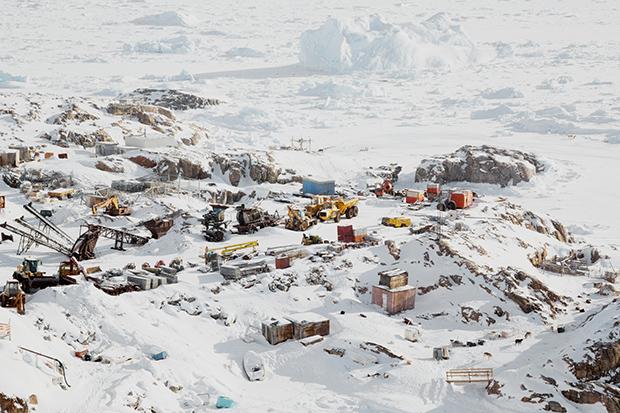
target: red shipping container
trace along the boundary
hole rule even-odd
[[[467,208],[472,205],[473,201],[473,195],[472,191],[465,190],[463,191],[458,191],[452,192],[450,196],[450,200],[455,203],[457,208],[460,209]]]
[[[427,191],[426,189],[427,194],[432,195],[439,195],[441,192],[440,185],[435,183],[429,183],[427,186]]]
[[[347,226],[337,226],[338,241],[341,242],[354,242],[354,234],[353,227],[354,226],[351,225]]]
[[[276,257],[275,261],[275,265],[276,269],[282,269],[289,268],[290,266],[290,257],[283,255],[284,256],[280,256]]]

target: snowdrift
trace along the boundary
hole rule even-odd
[[[172,26],[189,27],[195,24],[195,20],[191,17],[174,11],[168,11],[162,13],[144,16],[133,20],[131,22],[137,25],[162,26]]]
[[[299,61],[302,66],[331,73],[343,73],[355,71],[386,72],[401,74],[412,74],[425,70],[445,70],[470,64],[475,61],[476,49],[469,37],[445,13],[439,13],[417,25],[411,24],[398,25],[386,22],[379,16],[373,16],[351,20],[328,19],[319,29],[305,31],[301,36]]]
[[[184,54],[194,52],[197,44],[186,36],[177,36],[179,37],[168,38],[157,40],[153,40],[131,44],[125,44],[123,48],[126,53],[145,53],[168,54]]]
[[[25,76],[13,75],[4,71],[0,70],[0,89],[4,88],[7,89],[18,88],[22,86],[27,82],[27,78]]]

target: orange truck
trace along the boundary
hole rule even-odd
[[[473,204],[473,200],[474,196],[473,192],[469,190],[461,190],[457,191],[451,191],[445,199],[439,201],[437,208],[442,211],[449,210],[463,209],[468,208]]]

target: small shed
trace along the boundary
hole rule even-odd
[[[304,194],[319,195],[335,195],[335,180],[328,180],[322,181],[309,178],[305,177],[307,178],[303,178],[302,185],[302,191]]]
[[[11,145],[10,144],[9,149],[18,151],[19,153],[19,158],[20,162],[25,162],[32,161],[34,157],[34,152],[31,148],[27,146],[15,145]]]
[[[281,318],[275,318],[273,317],[268,320],[262,322],[262,334],[269,343],[273,345],[286,341],[293,338],[293,325],[291,321]]]
[[[330,329],[330,323],[328,319],[318,314],[310,312],[305,313],[299,313],[284,317],[293,323],[293,339],[301,339],[317,335],[324,336],[329,335]]]
[[[11,150],[0,153],[0,166],[17,167],[20,163],[20,155],[19,151],[15,150]]]
[[[372,303],[381,307],[389,314],[395,314],[415,307],[415,302],[416,288],[408,285],[391,289],[382,285],[376,285],[372,287]]]
[[[386,287],[390,289],[401,287],[408,285],[408,272],[398,268],[384,271],[378,273],[380,277],[379,284]]]

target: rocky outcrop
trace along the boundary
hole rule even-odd
[[[149,169],[155,168],[158,164],[157,162],[153,160],[142,155],[138,155],[136,156],[130,157],[129,160],[133,162],[142,167]]]
[[[204,170],[202,165],[198,163],[194,163],[186,159],[180,159],[178,162],[178,168],[182,177],[190,179],[204,179],[211,178],[211,173]]]
[[[262,183],[267,182],[272,183],[276,183],[281,172],[280,168],[275,165],[272,158],[269,154],[249,153],[243,153],[239,154],[222,154],[214,155],[214,161],[219,167],[221,173],[225,175],[228,174],[228,179],[231,185],[238,186],[243,178],[247,177],[257,183]]]
[[[529,181],[537,174],[544,170],[544,166],[534,155],[515,150],[503,149],[485,145],[476,147],[467,145],[450,154],[423,160],[416,171],[415,182],[433,182],[442,184],[450,182],[466,182],[496,184],[503,187]]]
[[[178,166],[178,161],[173,160],[168,158],[164,158],[159,161],[155,169],[158,175],[168,179],[168,180],[172,180],[177,178],[179,173]]]
[[[122,160],[116,159],[103,159],[97,161],[95,165],[96,169],[107,172],[119,173],[123,173],[124,169]]]
[[[64,128],[62,128],[53,133],[44,133],[41,137],[49,140],[58,146],[67,147],[71,144],[78,145],[87,148],[94,147],[99,142],[113,142],[113,140],[107,132],[103,129],[99,129],[91,133],[80,132]]]
[[[183,159],[175,159],[164,157],[159,160],[156,164],[155,169],[158,175],[170,180],[176,179],[179,175],[184,178],[189,179],[207,179],[212,177],[212,176],[209,170],[205,169],[201,163],[182,158]],[[142,156],[142,157],[135,159],[134,162],[144,165],[152,165],[150,159]]]
[[[123,96],[121,100],[147,105],[153,105],[162,107],[173,110],[179,110],[200,109],[221,104],[222,102],[216,99],[205,98],[173,89],[157,89],[141,88]]]
[[[566,413],[567,409],[560,404],[559,402],[555,401],[548,401],[544,409],[546,411],[548,411],[560,413]]]
[[[505,296],[517,304],[524,313],[536,312],[544,319],[546,319],[545,314],[549,314],[551,318],[555,318],[558,312],[567,306],[567,301],[566,297],[559,296],[548,288],[545,284],[522,271],[519,271],[512,268],[506,268],[495,275],[492,282],[499,290],[503,291]]]
[[[574,238],[568,231],[564,225],[558,221],[537,215],[530,211],[524,211],[518,206],[514,204],[506,202],[504,204],[506,211],[500,215],[501,218],[518,225],[523,226],[533,231],[543,234],[552,236],[561,242],[570,243],[574,242]]]
[[[571,367],[576,378],[586,381],[596,380],[614,373],[616,380],[620,384],[620,372],[615,372],[615,370],[620,368],[620,340],[608,343],[598,343],[588,348],[594,356],[588,356],[587,360],[580,362],[572,362]]]
[[[182,138],[181,140],[185,145],[190,146],[194,146],[198,144],[203,138],[207,136],[206,132],[201,132],[197,131],[193,133],[191,137],[187,138]]]
[[[70,122],[81,123],[100,119],[96,116],[81,109],[75,104],[70,104],[68,109],[58,115],[48,119],[48,123],[51,123],[59,125],[65,125]]]
[[[122,103],[113,103],[107,106],[108,113],[118,116],[129,116],[135,119],[142,124],[149,126],[155,130],[162,133],[170,132],[172,130],[179,130],[175,125],[176,118],[173,113],[168,109],[159,106]]]
[[[0,393],[0,412],[5,413],[28,413],[29,409],[26,401],[18,397],[10,397],[4,394],[5,393]]]
[[[605,388],[605,392],[594,390],[594,386],[584,386],[589,389],[579,391],[575,389],[562,390],[562,395],[567,399],[575,403],[582,404],[591,404],[600,403],[604,405],[608,413],[620,413],[620,392],[608,386]]]

